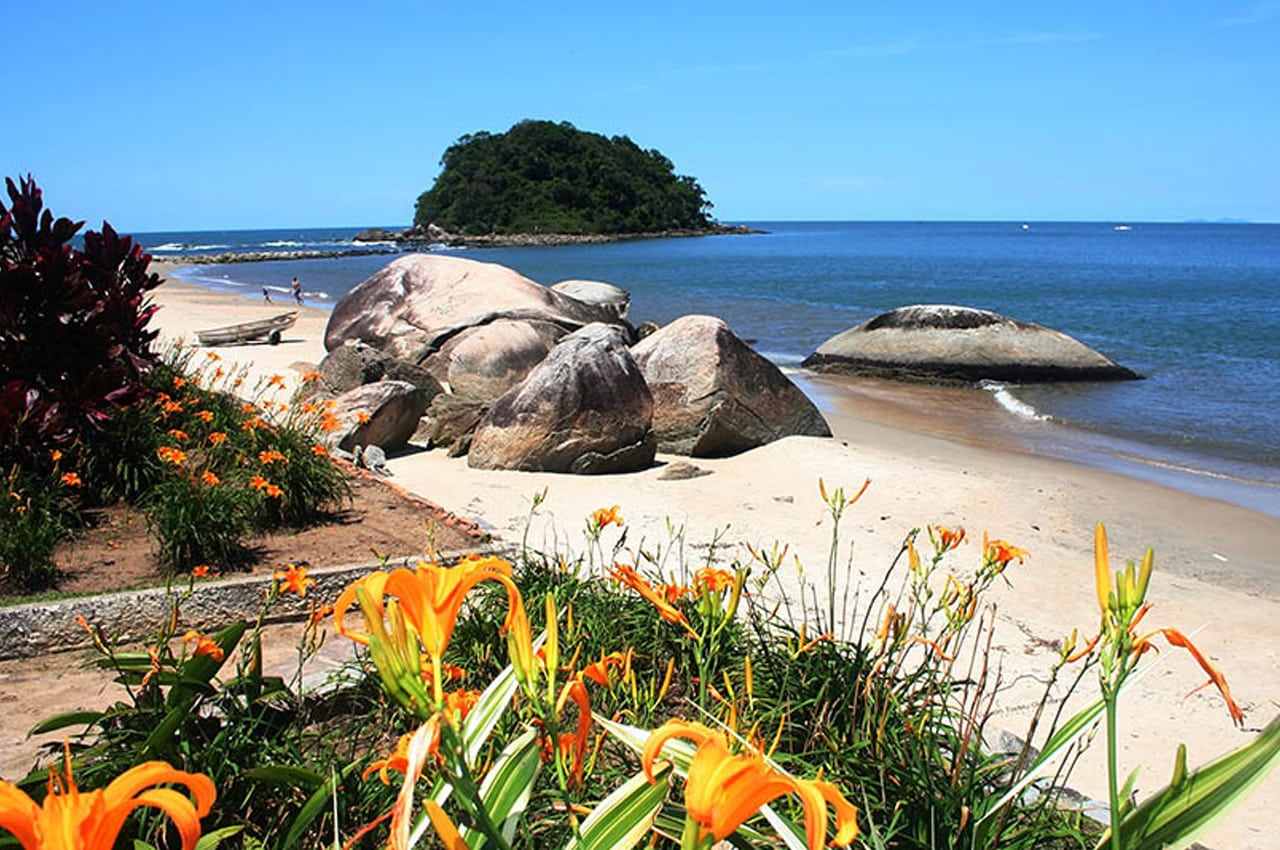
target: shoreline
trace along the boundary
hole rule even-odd
[[[498,537],[539,548],[584,547],[583,523],[592,510],[618,504],[627,529],[622,557],[641,548],[684,551],[690,564],[714,555],[722,564],[747,558],[746,546],[790,545],[785,578],[794,588],[797,577],[791,558],[798,558],[812,578],[823,572],[833,534],[818,493],[818,480],[852,495],[869,476],[872,487],[848,512],[841,527],[841,582],[868,595],[898,552],[904,535],[927,523],[966,527],[970,540],[946,561],[956,572],[968,572],[980,557],[983,532],[1031,552],[1026,564],[1013,564],[988,598],[997,606],[994,649],[1004,682],[995,707],[997,724],[1016,734],[1024,728],[1059,641],[1076,629],[1090,635],[1099,618],[1093,588],[1092,526],[1101,519],[1108,527],[1115,568],[1151,544],[1157,553],[1148,623],[1181,628],[1222,671],[1248,716],[1246,732],[1235,731],[1215,691],[1188,692],[1203,681],[1199,668],[1181,650],[1165,650],[1159,669],[1126,692],[1121,761],[1126,771],[1141,765],[1137,792],[1144,797],[1166,782],[1177,741],[1187,741],[1193,766],[1243,744],[1276,713],[1280,700],[1280,643],[1271,638],[1280,619],[1280,584],[1274,540],[1280,539],[1280,518],[1114,472],[1028,450],[976,418],[912,409],[865,391],[862,396],[809,379],[835,438],[789,438],[728,459],[693,459],[659,455],[659,464],[642,472],[598,477],[474,470],[439,451],[411,450],[389,460],[395,484],[478,522]],[[165,339],[193,338],[196,329],[258,318],[272,308],[236,294],[172,280],[153,294],[160,308],[152,322]],[[292,380],[322,357],[327,310],[306,305],[282,344],[217,347],[216,352],[230,364],[250,364],[253,375],[284,374]],[[1270,847],[1270,813],[1280,802],[1280,774],[1271,774],[1236,811],[1202,838],[1208,846],[1252,850]],[[1078,764],[1070,784],[1095,799],[1106,799],[1100,739]],[[678,460],[711,474],[679,481],[662,476]],[[1092,676],[1067,705],[1071,711],[1094,693]],[[609,528],[600,551],[608,553],[620,532]],[[546,499],[532,513],[533,495],[545,491]]]

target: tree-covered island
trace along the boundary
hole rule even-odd
[[[720,229],[708,214],[712,204],[695,178],[675,174],[673,163],[656,149],[644,150],[625,135],[611,137],[578,129],[568,122],[524,120],[503,133],[480,132],[463,136],[443,153],[441,172],[432,187],[418,197],[413,230],[424,233],[430,226],[464,236],[534,234],[558,234],[614,236],[679,231],[713,231]]]

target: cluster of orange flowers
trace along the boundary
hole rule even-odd
[[[157,449],[157,454],[160,459],[176,466],[181,466],[187,462],[187,453],[175,447],[166,446],[162,446]]]
[[[269,498],[281,498],[284,492],[282,488],[272,483],[260,475],[255,475],[251,478],[248,486],[253,489],[262,492]]]

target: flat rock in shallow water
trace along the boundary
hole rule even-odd
[[[1125,380],[1142,377],[1062,332],[975,308],[947,305],[915,305],[900,308],[877,316],[828,340],[804,361],[803,366],[820,371],[933,382],[972,382],[982,380],[1022,382]]]

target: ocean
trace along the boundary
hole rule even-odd
[[[1280,514],[1280,225],[1008,222],[748,222],[767,233],[536,248],[441,249],[455,254],[502,264],[546,285],[567,279],[603,280],[632,292],[631,320],[664,323],[693,312],[719,316],[763,355],[790,372],[827,338],[882,312],[907,304],[946,303],[983,308],[1064,331],[1145,376],[1144,381],[1021,386],[989,385],[973,392],[974,405],[988,404],[1010,438],[1033,450],[1132,474]],[[308,304],[330,307],[355,285],[394,258],[384,255],[193,266],[177,275],[189,282],[261,298],[265,286],[279,303],[290,303],[290,278],[298,276]],[[354,228],[134,234],[156,258],[177,259],[193,254],[349,249]]]

